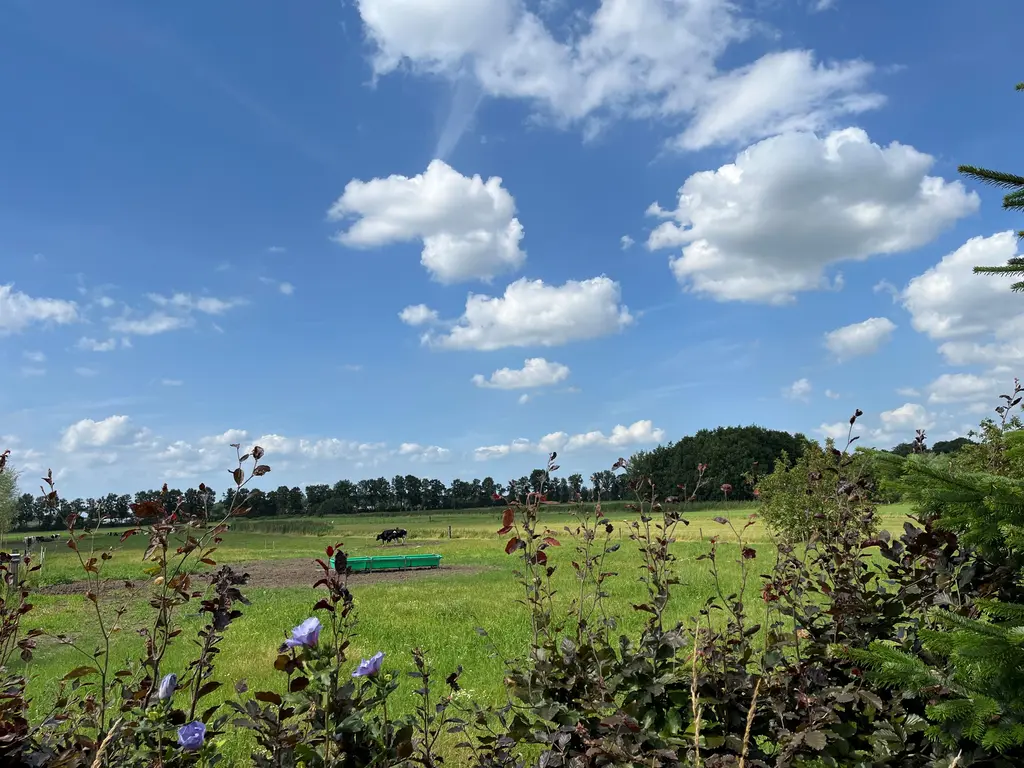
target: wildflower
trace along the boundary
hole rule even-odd
[[[165,700],[170,699],[177,687],[177,676],[173,672],[165,676],[161,681],[158,688],[158,699],[162,701]]]
[[[201,748],[203,744],[206,732],[206,727],[201,721],[194,721],[181,727],[177,730],[178,738],[178,743],[185,751],[195,751]]]
[[[385,654],[383,652],[379,652],[367,660],[365,659],[361,661],[356,670],[352,673],[352,677],[363,677],[374,676],[380,671]]]
[[[285,646],[293,648],[301,646],[312,647],[317,645],[321,626],[319,619],[315,617],[311,617],[303,622],[292,630],[292,637],[285,641]]]

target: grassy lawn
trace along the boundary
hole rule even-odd
[[[504,657],[521,656],[528,642],[528,622],[512,572],[516,561],[503,553],[502,540],[495,536],[500,510],[440,514],[334,519],[330,535],[248,532],[229,532],[214,557],[218,564],[313,559],[322,555],[325,545],[341,540],[351,555],[378,554],[388,550],[442,554],[447,570],[422,572],[406,579],[352,584],[359,622],[351,651],[354,660],[384,650],[387,670],[401,675],[412,669],[409,649],[423,647],[442,677],[460,664],[466,669],[461,684],[481,704],[501,701],[503,660],[494,656],[492,641]],[[247,678],[251,690],[280,689],[282,678],[272,667],[278,646],[290,629],[308,617],[318,592],[302,584],[242,589],[253,603],[229,631],[218,660],[218,678],[226,683]],[[683,620],[695,615],[715,587],[705,562],[694,562],[708,547],[702,539],[728,531],[711,519],[722,511],[701,510],[688,515],[690,526],[681,526],[674,549],[682,584],[675,588],[671,618]],[[36,607],[26,618],[25,627],[67,634],[89,652],[99,639],[90,605],[81,594],[39,594],[31,598]],[[610,604],[621,619],[620,631],[634,634],[644,619],[628,608],[644,594],[636,578],[640,558],[621,523],[630,514],[620,506],[605,509],[624,545],[609,560],[609,569],[621,574],[609,582]],[[52,704],[62,674],[85,661],[75,650],[44,639],[34,660],[25,665],[34,719],[44,715]],[[103,576],[120,579],[145,579],[141,557],[146,543],[137,535],[123,544],[102,532],[81,545],[113,550],[114,558],[104,564]],[[111,657],[117,662],[141,655],[141,641],[135,630],[150,620],[145,581],[139,581],[141,588],[117,632]],[[39,586],[66,584],[82,580],[77,558],[62,541],[48,546],[43,569],[34,579]],[[568,564],[573,558],[572,542],[562,534],[563,546],[549,550],[561,594],[567,604],[574,579]],[[184,617],[185,631],[168,659],[168,672],[181,667],[196,651],[187,639],[198,627],[198,617]],[[775,549],[760,522],[747,531],[758,552],[756,574],[769,570]],[[719,562],[726,593],[739,588],[736,545],[721,545]],[[249,765],[246,739],[230,734],[221,749],[233,765]],[[383,527],[406,527],[411,535],[406,546],[381,547],[373,538]],[[897,505],[883,509],[883,526],[897,532],[908,509]],[[573,520],[565,511],[544,510],[544,523],[557,532]],[[405,682],[396,703],[399,710],[412,704],[413,680]],[[753,510],[732,506],[724,515],[739,524]],[[754,607],[761,582],[753,577],[747,587]],[[476,627],[486,627],[490,640],[477,635]],[[113,600],[100,601],[109,614]],[[311,564],[309,583],[318,575]],[[219,691],[205,700],[215,704]]]

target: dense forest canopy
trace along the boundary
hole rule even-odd
[[[809,441],[804,435],[766,429],[758,426],[738,426],[702,430],[679,441],[635,454],[629,464],[634,475],[652,478],[657,494],[664,496],[680,493],[679,486],[687,486],[687,492],[692,494],[697,464],[707,465],[702,486],[696,492],[696,501],[723,500],[722,486],[729,486],[728,498],[733,501],[753,500],[753,484],[747,481],[751,474],[769,472],[784,451],[792,460],[800,457]]]
[[[283,485],[269,490],[243,490],[250,517],[314,515],[330,516],[369,512],[398,512],[428,510],[461,510],[495,505],[494,495],[519,498],[544,486],[547,498],[553,502],[635,499],[628,485],[628,477],[651,477],[658,497],[681,495],[680,485],[692,492],[698,464],[707,465],[703,483],[696,493],[696,501],[753,500],[752,474],[769,473],[784,451],[792,461],[800,458],[810,441],[804,435],[752,426],[737,426],[703,430],[674,442],[631,456],[628,474],[607,469],[589,474],[554,475],[545,485],[545,470],[536,468],[530,475],[502,483],[491,477],[445,481],[410,474],[309,485],[304,488]],[[180,504],[183,514],[194,514],[207,507],[230,505],[234,499],[233,487],[220,496],[210,487],[195,489],[142,490],[132,494],[110,494],[100,498],[61,498],[57,510],[50,509],[41,497],[26,493],[11,499],[13,510],[11,527],[18,529],[52,529],[62,527],[68,514],[75,513],[127,523],[134,519],[129,504],[162,498],[169,511]],[[935,444],[933,452],[953,452],[972,441],[962,438]],[[903,445],[894,447],[893,452],[903,455]]]

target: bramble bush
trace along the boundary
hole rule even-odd
[[[1010,413],[1021,403],[1020,386],[963,458],[868,454],[872,473],[850,446],[810,446],[797,463],[764,477],[749,475],[751,490],[779,537],[759,550],[747,538],[757,514],[738,524],[721,517],[700,561],[716,588],[697,615],[677,624],[667,620],[673,593],[684,585],[672,545],[692,503],[714,482],[705,463],[663,490],[621,458],[612,468],[635,496],[633,521],[613,524],[597,502],[575,506],[575,523],[555,532],[544,523],[544,488],[504,501],[499,531],[530,623],[530,644],[521,657],[507,660],[504,706],[480,706],[458,694],[461,669],[435,672],[422,649],[411,649],[417,706],[401,713],[389,702],[402,683],[386,663],[403,649],[382,648],[369,659],[351,659],[347,650],[358,619],[343,544],[326,546],[309,618],[283,635],[274,663],[280,682],[270,690],[249,691],[245,681],[234,681],[235,696],[210,707],[203,700],[220,686],[216,661],[223,640],[245,620],[247,575],[224,566],[204,576],[235,519],[246,512],[242,501],[216,516],[163,498],[132,505],[139,524],[121,535],[146,537],[146,582],[113,593],[102,572],[116,551],[95,552],[74,514],[64,522],[89,588],[85,597],[102,639],[93,649],[59,634],[50,640],[73,647],[83,662],[67,672],[51,712],[31,722],[25,681],[10,665],[15,653],[27,661],[44,633],[30,626],[29,558],[15,577],[10,555],[0,553],[0,764],[34,766],[212,766],[224,764],[216,740],[231,731],[248,731],[256,744],[250,762],[258,766],[440,766],[453,749],[464,766],[566,768],[621,765],[717,767],[1018,766],[1024,758],[1021,560],[1024,526],[1024,483],[1016,459],[1022,425]],[[615,552],[622,546],[637,547],[645,597],[631,608],[646,617],[637,636],[624,635],[608,597]],[[897,536],[879,529],[873,502],[875,469],[913,501],[919,514]],[[142,657],[120,666],[111,659],[111,639],[125,627],[128,605],[141,600],[152,606]],[[237,490],[271,471],[259,446],[244,454],[238,446],[232,477]],[[203,617],[189,662],[168,668],[168,649],[186,639],[180,618],[197,607]],[[723,557],[736,557],[741,589],[727,593],[719,570]],[[553,584],[556,568],[571,568],[575,587],[564,595]],[[59,496],[48,473],[44,495],[56,509]],[[544,472],[546,483],[558,471],[554,452]],[[627,525],[628,545],[620,539],[616,525]]]

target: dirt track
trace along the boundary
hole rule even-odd
[[[310,587],[322,575],[322,570],[311,559],[267,560],[229,564],[236,573],[248,573],[250,577],[248,584],[250,588]],[[470,566],[441,566],[440,568],[385,572],[355,573],[349,577],[349,586],[355,589],[362,585],[386,582],[404,582],[430,576],[471,575],[483,572],[487,568]],[[89,586],[86,581],[40,587],[34,591],[41,594],[59,595],[84,594]],[[124,590],[125,583],[121,580],[110,580],[105,586],[105,592]],[[142,582],[135,582],[135,586],[142,586]]]

